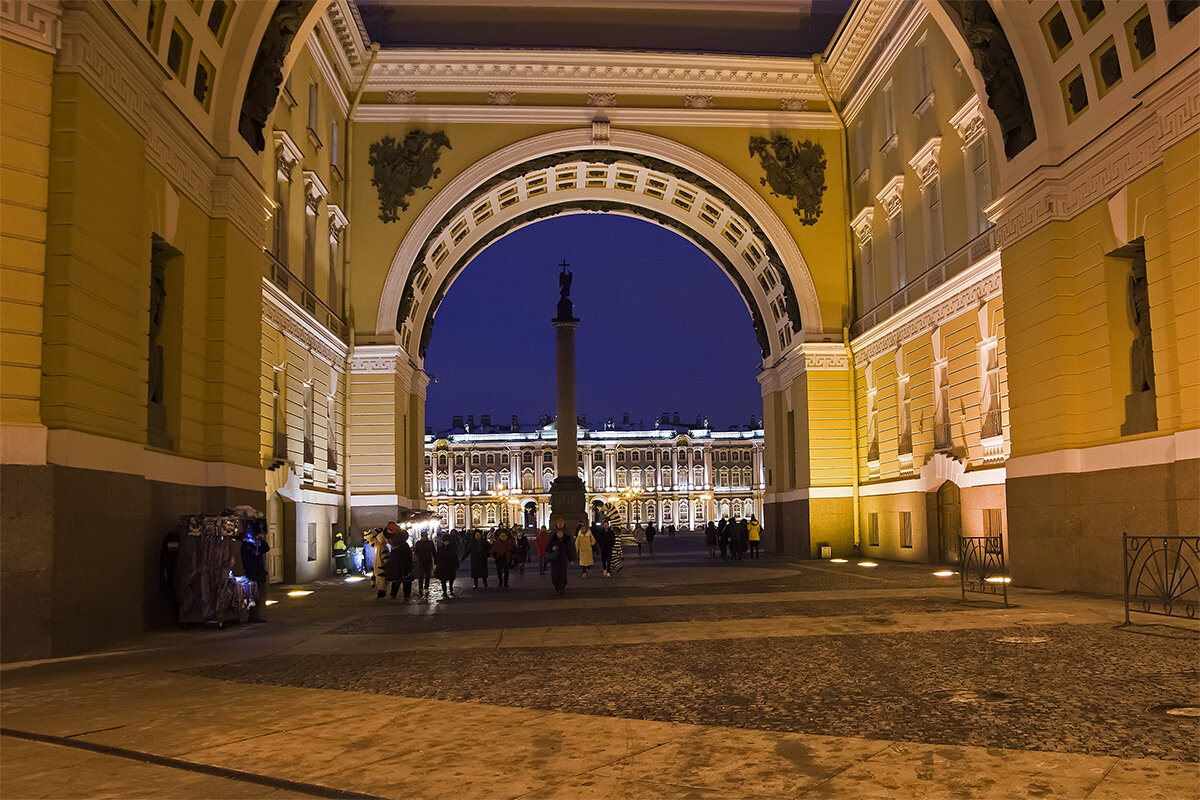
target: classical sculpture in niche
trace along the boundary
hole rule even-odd
[[[1131,321],[1135,334],[1131,347],[1131,392],[1155,392],[1155,381],[1149,309],[1148,284],[1146,273],[1146,263],[1144,249],[1139,249],[1132,261],[1132,270],[1127,282],[1127,303]]]
[[[441,130],[432,134],[416,128],[407,134],[403,143],[398,145],[394,137],[386,136],[369,147],[369,163],[373,169],[372,185],[377,189],[380,203],[379,217],[384,223],[396,221],[400,212],[410,208],[406,198],[418,189],[425,188],[440,174],[440,168],[435,167],[441,148],[452,149],[448,138]]]
[[[267,120],[276,105],[280,86],[283,82],[283,66],[288,50],[305,17],[313,5],[313,0],[280,0],[264,33],[247,81],[238,127],[239,133],[255,152],[263,152],[265,145],[263,130]]]
[[[760,179],[761,185],[770,187],[773,196],[784,196],[795,200],[794,210],[802,225],[812,225],[816,223],[821,212],[821,201],[826,188],[825,179],[826,160],[823,146],[807,141],[796,143],[781,134],[769,139],[762,137],[751,137],[749,147],[750,156],[758,156],[766,177]]]
[[[1035,140],[1036,132],[1027,93],[1013,50],[997,17],[989,4],[980,0],[947,0],[945,5],[958,16],[962,31],[985,85],[988,105],[994,112],[1000,125],[1006,158],[1011,159]]]

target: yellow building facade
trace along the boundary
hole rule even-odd
[[[478,252],[508,232],[559,212],[632,214],[679,232],[713,256],[744,299],[762,351],[764,523],[778,549],[802,556],[859,554],[932,563],[956,559],[956,536],[1002,535],[1014,583],[1060,589],[1118,591],[1121,531],[1196,535],[1200,477],[1200,223],[1197,212],[1200,13],[1181,2],[857,2],[818,58],[609,50],[447,50],[373,46],[355,6],[346,1],[14,0],[0,16],[0,433],[4,660],[53,656],[100,646],[168,620],[158,567],[161,538],[179,515],[247,503],[269,514],[273,580],[302,582],[329,574],[331,534],[425,506],[425,354],[439,302]]]

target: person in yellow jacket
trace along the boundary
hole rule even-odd
[[[759,557],[759,546],[761,539],[761,525],[753,513],[747,525],[748,531],[748,539],[750,551],[750,557],[756,559]]]

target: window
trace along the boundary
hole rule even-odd
[[[878,512],[871,512],[868,516],[868,546],[878,547],[880,543],[879,537]]]
[[[546,450],[543,454],[543,459],[544,463],[552,463],[553,459],[553,455],[550,450]]]
[[[309,83],[307,126],[309,130],[315,133],[318,128],[318,116],[319,88],[316,83]]]
[[[927,98],[933,93],[932,77],[929,48],[926,42],[923,38],[918,44],[916,49],[917,63],[917,79],[916,94],[922,105]]]
[[[207,27],[220,44],[223,44],[229,21],[232,17],[233,3],[229,0],[214,0],[207,21]]]
[[[875,301],[874,278],[874,261],[873,242],[870,238],[860,244],[860,280],[862,309],[866,310],[874,307]]]
[[[894,87],[890,82],[883,88],[882,99],[885,142],[880,150],[885,150],[896,143],[897,135],[895,110]]]
[[[617,488],[625,488],[628,484],[628,474],[625,468],[622,467],[617,469],[616,476],[616,482]]]
[[[906,260],[903,212],[898,212],[890,221],[892,240],[892,260],[893,274],[892,291],[897,291],[906,285]]]
[[[305,206],[304,245],[304,267],[303,280],[305,287],[312,291],[315,285],[316,259],[316,227],[317,221],[315,204],[310,201]]]
[[[1000,380],[997,342],[993,341],[984,345],[981,350],[981,369],[983,382],[981,394],[981,413],[982,417],[981,438],[986,439],[1002,436]]]
[[[727,462],[729,457],[728,451],[722,450],[719,454],[719,462]]]
[[[531,464],[533,459],[531,452],[525,451],[522,456],[522,463]]]
[[[480,462],[480,455],[476,453],[471,455],[470,459],[471,465],[478,465]]]
[[[181,25],[176,23],[173,27],[170,35],[166,60],[168,68],[173,72],[180,81],[186,83],[188,58],[192,41],[191,37]]]
[[[472,491],[477,493],[482,490],[482,484],[480,472],[473,472],[471,476],[471,487]]]
[[[210,60],[202,54],[198,58],[195,77],[193,84],[193,95],[206,111],[210,108],[211,90],[213,81],[214,69]]]
[[[487,491],[491,492],[496,489],[496,476],[494,472],[488,472],[485,477],[485,487]]]
[[[486,455],[486,464],[491,465],[495,464],[495,458],[494,454],[490,453]]]
[[[899,528],[900,538],[900,548],[913,548],[912,531],[912,513],[909,511],[902,511],[899,516],[900,530]]]
[[[923,189],[924,198],[926,203],[927,233],[927,238],[929,250],[929,260],[930,264],[941,261],[945,255],[942,212],[940,196],[940,179],[934,177]]]
[[[986,143],[986,139],[980,138],[968,147],[967,158],[969,189],[973,207],[969,211],[972,237],[978,235],[988,228],[990,224],[984,211],[991,201],[991,194]]]
[[[311,522],[307,524],[307,561],[312,562],[317,560],[317,523]]]
[[[330,155],[330,162],[332,167],[340,171],[341,166],[340,159],[340,141],[338,121],[334,119],[331,123],[330,138],[330,144],[331,148]]]
[[[304,428],[303,433],[303,458],[305,465],[311,466],[315,460],[314,433],[314,411],[313,406],[314,400],[313,383],[310,381],[304,384],[303,399]]]
[[[998,537],[1003,535],[1003,528],[1002,513],[1001,509],[995,508],[983,509],[984,535],[990,537]]]

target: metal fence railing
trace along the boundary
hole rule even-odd
[[[1002,536],[981,536],[979,537],[961,537],[959,541],[959,567],[961,582],[962,598],[966,599],[967,593],[979,594],[1002,598],[1005,608],[1009,606],[1007,590],[1010,579],[1007,573]]]
[[[1130,624],[1130,612],[1163,616],[1196,619],[1200,602],[1200,537],[1168,536],[1133,536],[1123,533],[1124,592],[1125,598],[1125,624]]]

